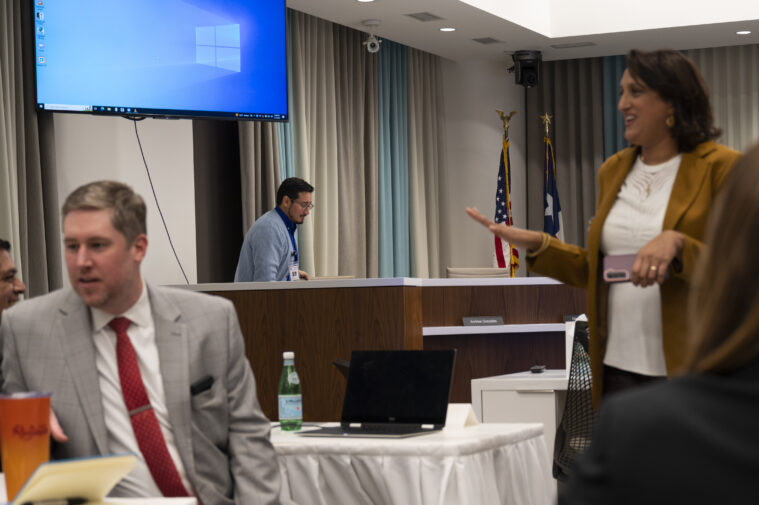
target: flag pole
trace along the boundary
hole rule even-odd
[[[545,147],[544,197],[544,232],[563,240],[563,231],[561,209],[559,198],[556,175],[555,157],[552,144],[550,138],[550,126],[552,117],[547,111],[543,115],[539,116],[543,123],[545,131],[544,143]]]
[[[512,111],[506,115],[503,110],[495,109],[503,124],[504,132],[502,139],[502,146],[496,192],[496,209],[494,219],[495,223],[502,223],[508,226],[513,225],[510,194],[510,177],[509,146],[510,142],[508,134],[510,120],[518,111]],[[515,277],[519,264],[518,250],[496,235],[493,237],[495,246],[494,265],[499,268],[508,268],[510,277]]]

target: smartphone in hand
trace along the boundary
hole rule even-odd
[[[631,275],[632,267],[638,254],[628,254],[626,255],[608,255],[603,257],[603,278],[605,282],[610,283],[629,282],[631,279]]]
[[[638,254],[627,254],[625,255],[608,255],[603,258],[603,278],[605,282],[610,283],[629,282],[631,279],[631,274],[632,268]],[[668,276],[668,270],[664,275],[665,280]],[[679,260],[675,259],[673,262]]]

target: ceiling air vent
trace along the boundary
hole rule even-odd
[[[477,38],[471,39],[476,42],[484,45],[488,45],[498,43],[502,42],[501,41],[493,38],[491,37],[485,37],[481,38]]]
[[[406,16],[410,17],[422,22],[435,21],[441,20],[445,19],[434,14],[427,12],[420,12],[418,13],[414,13],[406,14]]]
[[[592,42],[587,41],[585,42],[576,42],[572,43],[554,44],[549,46],[555,49],[567,49],[584,47],[595,46],[596,44]]]

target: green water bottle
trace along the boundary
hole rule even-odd
[[[287,351],[283,353],[284,364],[279,383],[278,393],[279,407],[279,418],[281,430],[286,431],[296,431],[301,429],[302,423],[302,398],[300,381],[294,365],[294,352]]]

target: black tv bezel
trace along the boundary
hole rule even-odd
[[[286,114],[276,114],[240,112],[236,113],[223,111],[202,111],[187,109],[135,109],[139,112],[121,111],[121,106],[93,104],[83,106],[93,108],[91,110],[58,109],[45,107],[44,103],[39,102],[37,79],[37,60],[35,30],[35,0],[26,0],[27,21],[26,26],[27,34],[24,38],[31,50],[30,58],[32,66],[34,89],[34,102],[37,112],[49,112],[82,115],[91,115],[105,117],[124,117],[128,119],[144,119],[148,118],[157,119],[206,119],[238,121],[288,122],[290,114],[289,91],[289,66],[287,48],[288,25],[287,20],[287,0],[282,0],[282,7],[284,11],[284,23],[285,73]],[[95,110],[96,107],[112,108],[115,110]]]

